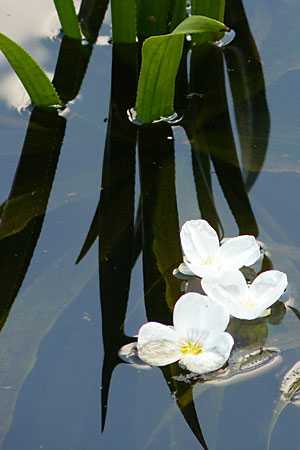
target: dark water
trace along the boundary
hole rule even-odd
[[[138,128],[128,122],[123,112],[134,103],[134,72],[129,63],[133,49],[108,45],[94,45],[78,96],[63,117],[36,110],[17,112],[1,96],[0,201],[21,199],[7,204],[5,228],[2,214],[0,250],[1,321],[0,348],[0,442],[4,450],[43,449],[48,450],[200,448],[204,438],[208,449],[267,449],[269,439],[271,449],[298,449],[300,411],[291,394],[282,399],[281,383],[286,374],[300,358],[300,323],[297,317],[300,261],[299,220],[300,127],[298,26],[299,12],[296,1],[257,2],[245,0],[243,4],[253,40],[239,1],[233,5],[237,15],[228,13],[225,22],[236,28],[237,36],[230,46],[204,55],[196,48],[190,58],[190,86],[176,99],[178,110],[185,114],[181,125]],[[267,253],[263,270],[273,267],[288,273],[289,287],[282,299],[296,310],[278,304],[270,322],[262,321],[254,331],[245,328],[244,354],[253,354],[247,365],[233,370],[223,382],[203,383],[198,380],[173,381],[178,369],[138,369],[117,359],[118,348],[131,341],[141,325],[150,319],[170,324],[170,309],[181,293],[181,282],[172,277],[172,270],[182,260],[178,232],[184,220],[206,217],[225,237],[248,233],[257,235]],[[34,35],[26,43],[46,50],[41,62],[43,69],[54,71],[61,42]],[[262,361],[261,348],[277,351],[279,356]],[[212,203],[205,187],[203,172],[212,186]],[[81,261],[75,265],[92,224],[92,228]],[[110,32],[109,25],[104,23],[99,34],[106,37]],[[2,76],[5,80],[10,71],[1,61]],[[11,98],[15,88],[5,89],[6,98]],[[186,93],[196,94],[189,105],[186,100]],[[4,33],[9,16],[1,18]],[[115,71],[111,80],[112,53]],[[139,146],[135,153],[137,130]],[[143,200],[138,213],[140,193]]]

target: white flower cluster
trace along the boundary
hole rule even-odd
[[[190,220],[183,225],[180,235],[182,247],[184,254],[184,261],[179,270],[188,275],[195,275],[201,278],[201,286],[206,295],[191,292],[184,295],[176,302],[173,313],[173,320],[174,326],[168,326],[155,322],[149,322],[141,327],[138,334],[137,348],[140,359],[153,366],[162,366],[178,361],[185,368],[197,374],[201,374],[216,370],[222,367],[228,359],[234,342],[233,338],[229,333],[225,332],[231,316],[241,319],[252,320],[268,314],[268,309],[283,293],[287,285],[287,277],[285,273],[275,270],[270,270],[262,273],[249,285],[239,269],[243,266],[249,266],[256,262],[260,256],[260,249],[254,237],[246,235],[227,239],[221,246],[216,231],[204,220]]]

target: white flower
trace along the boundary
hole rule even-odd
[[[139,357],[148,364],[155,366],[163,366],[178,361],[187,369],[198,374],[214,371],[222,367],[229,357],[234,342],[232,336],[224,331],[229,323],[229,313],[223,305],[197,293],[187,293],[180,298],[175,305],[173,315],[173,327],[154,322],[147,323],[140,328],[138,335],[137,348]]]
[[[182,227],[180,235],[182,248],[185,256],[184,261],[185,265],[181,265],[179,269],[182,272],[189,275],[193,274],[203,278],[203,277],[222,270],[227,267],[233,267],[238,269],[245,265],[248,266],[254,263],[260,257],[260,250],[254,236],[245,235],[227,239],[221,246],[216,232],[206,220],[188,220]]]
[[[262,273],[254,279],[251,285],[248,285],[242,273],[238,269],[229,269],[222,271],[222,276],[214,277],[208,277],[202,280],[201,284],[204,291],[210,298],[219,301],[227,307],[231,315],[237,318],[251,320],[264,315],[265,310],[278,300],[284,291],[287,285],[287,277],[285,273],[275,270],[270,270]]]

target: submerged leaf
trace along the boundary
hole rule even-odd
[[[51,82],[43,71],[30,55],[20,46],[2,33],[0,33],[0,48],[6,57],[19,78],[34,104],[40,106],[49,106],[61,104],[61,101]]]

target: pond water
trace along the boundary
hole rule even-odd
[[[107,10],[96,44],[78,48],[57,34],[59,27],[52,2],[31,1],[24,12],[18,1],[4,0],[0,9],[1,31],[22,45],[54,79],[57,88],[70,103],[61,114],[27,106],[25,95],[3,56],[0,60],[1,76],[0,99],[0,201],[1,205],[0,250],[1,327],[0,340],[0,446],[4,450],[169,449],[184,448],[282,450],[287,444],[291,450],[300,449],[298,396],[300,348],[299,298],[300,278],[300,206],[299,195],[300,171],[300,70],[298,40],[299,9],[296,0],[233,1],[224,21],[236,31],[236,38],[224,48],[186,46],[187,69],[180,67],[175,104],[182,121],[173,126],[166,123],[138,127],[127,120],[126,110],[134,105],[136,84],[136,45],[111,45],[110,14]],[[171,275],[182,259],[178,230],[186,220],[201,218],[208,219],[222,237],[254,233],[264,249],[264,258],[248,272],[249,276],[272,267],[288,274],[289,286],[269,317],[248,323],[230,323],[238,344],[227,368],[215,377],[192,377],[175,364],[163,369],[131,364],[117,355],[120,348],[133,341],[141,325],[150,320],[171,324],[174,301],[183,293],[185,282]],[[189,279],[186,288],[192,290],[198,280]]]

